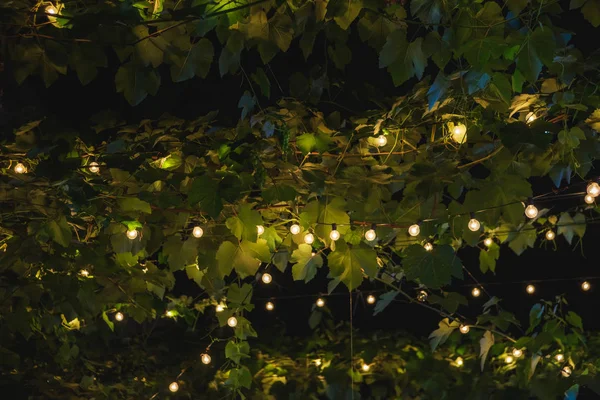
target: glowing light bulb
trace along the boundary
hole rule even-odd
[[[587,194],[588,194],[594,197],[598,197],[600,194],[600,186],[599,184],[595,182],[592,182],[588,184],[586,190]]]
[[[117,312],[115,315],[115,320],[119,322],[123,321],[124,317],[124,314],[120,312]]]
[[[204,232],[202,228],[199,226],[195,226],[192,231],[192,235],[196,238],[200,238],[202,237]]]
[[[50,5],[45,8],[45,12],[48,14],[50,14],[54,15],[58,13],[58,11],[56,7],[52,5]]]
[[[507,357],[506,355],[505,362],[508,364],[512,363],[514,361],[514,357],[510,355],[508,355]]]
[[[224,311],[224,306],[220,304],[218,304],[215,309],[216,312],[220,312]]]
[[[461,367],[464,365],[464,361],[461,357],[457,357],[457,359],[455,361],[456,366]]]
[[[173,383],[169,384],[169,390],[174,393],[178,391],[179,390],[179,386],[177,382],[171,382]]]
[[[493,243],[493,240],[492,239],[488,237],[489,238],[485,238],[483,242],[486,247],[490,247]]]
[[[557,362],[563,362],[564,360],[564,355],[559,353],[559,354],[556,355],[555,358]]]
[[[428,242],[429,243],[425,243],[424,246],[423,246],[426,251],[431,251],[433,250],[433,246],[432,244]]]
[[[469,220],[468,225],[469,230],[473,231],[474,232],[479,230],[481,225],[480,226],[480,222],[477,219],[473,218]]]
[[[368,372],[370,370],[370,366],[368,364],[364,364],[362,365],[362,369],[364,372]]]
[[[142,271],[145,275],[148,271],[148,268],[143,268]]]
[[[373,304],[377,301],[376,300],[375,296],[371,295],[370,294],[367,298],[367,303],[369,304]]]
[[[98,173],[100,169],[99,166],[100,165],[96,162],[93,162],[89,164],[89,171],[93,173]]]
[[[290,226],[290,231],[293,235],[297,235],[301,231],[301,227],[297,224],[294,224]]]
[[[530,284],[531,285],[527,285],[526,290],[527,293],[529,294],[533,294],[535,291],[535,286]]]
[[[88,277],[89,275],[89,271],[87,269],[83,269],[80,271],[80,275],[84,277]]]
[[[169,317],[173,317],[174,315],[173,311],[169,310],[166,312],[166,316]]]
[[[307,233],[304,237],[304,242],[307,244],[311,244],[313,243],[315,239],[313,234],[311,233]]]
[[[470,331],[470,327],[467,325],[460,325],[459,330],[462,334],[466,334]]]
[[[132,240],[136,239],[138,235],[138,231],[135,229],[131,230],[127,230],[126,235],[128,239]]]
[[[570,377],[572,373],[572,369],[568,366],[564,366],[561,371],[561,375],[566,378]]]
[[[272,282],[272,276],[270,274],[266,273],[264,273],[261,278],[263,283],[268,284]]]
[[[534,112],[530,112],[526,115],[525,120],[527,124],[529,124],[535,121],[537,118],[536,114]]]
[[[257,233],[258,235],[262,235],[263,234],[265,230],[264,226],[260,225],[257,225]]]
[[[532,219],[538,216],[538,211],[537,207],[532,204],[531,204],[527,206],[525,210],[525,214],[528,218]]]
[[[208,354],[205,353],[201,355],[201,359],[202,363],[206,365],[210,364],[211,360],[211,356]]]
[[[409,235],[414,237],[419,235],[420,231],[420,226],[417,224],[412,224],[408,229],[408,231]]]
[[[322,360],[320,359],[315,359],[314,362],[317,367],[322,365]]]
[[[366,231],[364,236],[367,241],[373,241],[375,240],[377,236],[375,231],[374,229],[370,229]]]
[[[238,322],[236,317],[232,316],[227,321],[228,326],[233,327],[231,328],[236,327]]]
[[[421,302],[425,302],[427,299],[428,295],[426,291],[420,290],[417,296],[417,300]]]
[[[376,138],[376,142],[378,147],[382,147],[386,145],[387,143],[387,138],[383,135],[381,135]]]
[[[324,299],[320,298],[318,298],[316,302],[317,307],[322,307],[326,304],[325,303]]]
[[[554,240],[556,235],[554,231],[552,230],[548,230],[545,236],[547,240]]]
[[[462,124],[458,124],[456,125],[455,125],[452,131],[452,140],[459,144],[465,143],[467,135],[466,133],[467,129],[466,125]]]
[[[476,288],[473,288],[471,293],[473,297],[479,297],[481,294],[481,290],[479,288],[475,287]]]
[[[266,310],[271,311],[274,309],[274,304],[271,302],[267,302],[265,306]]]
[[[592,196],[588,194],[584,197],[584,201],[588,204],[593,204],[595,202],[595,198]]]
[[[14,168],[14,172],[18,174],[23,174],[27,172],[27,169],[25,165],[21,163],[17,163]]]
[[[515,358],[519,358],[523,355],[523,351],[520,349],[515,348],[514,350],[513,348],[512,354]]]
[[[581,289],[584,291],[589,291],[591,289],[591,285],[588,281],[584,281],[581,285]]]
[[[340,239],[340,232],[334,229],[334,230],[331,231],[329,236],[332,241],[336,241]]]

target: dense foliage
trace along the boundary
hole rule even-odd
[[[189,120],[167,115],[135,122],[118,113],[98,112],[86,126],[76,128],[51,115],[16,127],[1,142],[0,218],[0,351],[4,383],[27,385],[38,398],[131,398],[167,396],[170,381],[180,381],[178,395],[191,397],[312,398],[369,398],[443,398],[533,395],[543,398],[576,397],[579,386],[595,387],[600,361],[596,352],[597,335],[584,332],[582,320],[563,298],[535,304],[525,327],[495,297],[488,300],[479,316],[463,316],[458,310],[469,301],[451,287],[463,278],[463,264],[457,252],[466,247],[478,248],[481,272],[494,273],[501,251],[521,254],[554,233],[574,246],[597,216],[596,204],[557,208],[545,207],[561,197],[555,193],[533,193],[532,180],[551,179],[558,192],[584,190],[600,151],[599,59],[572,46],[572,34],[559,26],[565,3],[540,0],[477,1],[419,0],[386,3],[378,1],[166,1],[42,2],[11,0],[0,5],[6,69],[19,83],[38,75],[46,86],[61,85],[60,75],[75,73],[84,86],[97,78],[99,69],[113,70],[115,87],[132,106],[140,104],[169,78],[174,82],[207,77],[212,67],[222,76],[239,73],[244,79],[244,91],[232,97],[242,113],[236,126],[220,126],[217,112]],[[444,318],[429,338],[433,353],[420,340],[401,336],[350,339],[328,319],[327,310],[315,307],[309,323],[319,331],[303,345],[277,338],[262,343],[247,314],[261,301],[253,301],[254,288],[262,274],[278,270],[308,284],[323,267],[328,270],[328,291],[359,288],[366,279],[387,289],[374,308],[380,314],[395,298],[420,304]],[[389,73],[394,85],[411,84],[401,97],[372,99],[379,108],[355,113],[321,111],[319,99],[338,85],[329,69],[343,70],[352,60],[352,31],[378,53],[371,61]],[[326,44],[326,66],[290,76],[289,93],[266,105],[280,83],[268,74],[271,61],[296,47],[309,59],[319,39]],[[579,10],[593,27],[600,25],[600,0],[572,0],[567,6]],[[172,296],[178,270],[199,286],[198,296]],[[264,65],[246,73],[245,58],[256,52]],[[199,363],[201,351],[210,354],[218,370]],[[529,219],[523,212],[530,203],[540,211]],[[191,337],[195,344],[186,346],[177,339]],[[407,232],[415,223],[420,228],[415,236]],[[374,228],[376,238],[364,238]],[[461,324],[471,331],[461,336]],[[469,227],[475,217],[481,226]]]

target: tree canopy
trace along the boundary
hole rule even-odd
[[[100,82],[88,95],[107,90],[121,94],[131,107],[141,107],[153,97],[166,104],[174,100],[158,92],[163,87],[185,81],[241,78],[241,91],[221,94],[238,108],[234,123],[216,111],[185,117],[166,112],[135,120],[127,110],[96,110],[74,122],[52,114],[33,118],[23,110],[12,110],[0,146],[0,359],[3,385],[28,388],[31,398],[116,399],[145,398],[348,398],[504,398],[513,395],[575,399],[581,388],[599,391],[597,334],[584,330],[583,320],[564,296],[539,301],[528,313],[529,321],[521,321],[469,273],[463,251],[475,252],[481,273],[494,277],[500,254],[521,254],[536,246],[576,246],[599,217],[595,199],[600,193],[594,162],[600,155],[599,52],[575,47],[574,28],[564,26],[564,15],[575,15],[595,34],[600,23],[600,0],[485,0],[175,1],[50,1],[10,0],[0,5],[5,77],[15,85],[55,88],[75,75],[82,86]],[[367,285],[374,314],[385,315],[391,302],[404,301],[440,315],[439,325],[426,340],[403,333],[359,334],[333,318],[326,296],[345,293],[353,307]],[[308,323],[316,332],[300,341],[259,329],[251,317],[272,298],[261,298],[259,288],[284,275],[311,287],[321,273],[328,281],[312,295],[326,299],[315,304]],[[353,62],[379,71],[383,76],[352,83],[343,78]],[[485,299],[477,314],[462,312],[470,303],[458,287],[466,284]],[[342,105],[345,95],[364,100],[360,111]],[[307,61],[295,66],[294,51]],[[194,290],[186,293],[179,288],[193,282]]]

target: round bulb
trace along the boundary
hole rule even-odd
[[[387,138],[383,135],[381,135],[376,138],[376,142],[378,147],[382,147],[386,145],[387,143]]]
[[[138,231],[135,229],[131,230],[128,230],[126,233],[127,237],[131,240],[132,240],[136,239],[138,235]]]
[[[589,184],[588,184],[586,189],[587,193],[588,194],[594,197],[598,197],[600,194],[600,186],[598,183],[594,182],[593,182]]]
[[[488,237],[489,238],[485,238],[483,243],[486,247],[490,247],[493,243],[493,240],[492,239]]]
[[[58,10],[52,5],[50,5],[45,8],[45,12],[48,14],[52,14],[53,15],[57,14]]]
[[[219,303],[216,307],[216,312],[220,312],[224,311],[224,306],[220,304]]]
[[[523,351],[520,349],[515,349],[517,348],[513,349],[512,354],[515,358],[518,358],[522,356],[523,355]]]
[[[595,202],[595,198],[591,195],[587,194],[584,198],[585,202],[588,204],[593,204]]]
[[[532,219],[538,216],[538,208],[531,204],[527,206],[525,210],[525,214],[528,218]]]
[[[466,125],[462,124],[458,124],[456,125],[455,125],[452,131],[452,140],[459,144],[465,143],[467,135],[466,133],[467,129]]]
[[[473,297],[479,297],[481,294],[481,290],[478,288],[476,287],[472,289],[472,293],[471,291]]]
[[[196,238],[200,238],[202,237],[204,232],[202,228],[199,226],[195,226],[192,231],[192,235]]]
[[[545,236],[547,240],[554,240],[556,235],[555,236],[555,232],[552,230],[548,230]]]
[[[265,306],[266,310],[271,311],[274,309],[274,304],[271,302],[267,302]]]
[[[18,174],[23,174],[27,172],[27,169],[24,164],[20,163],[17,163],[14,168],[14,172]]]
[[[510,355],[509,355],[505,358],[505,362],[508,364],[512,363],[514,361],[514,357]]]
[[[561,371],[561,375],[566,378],[570,377],[572,373],[572,369],[568,366],[564,366]]]
[[[530,112],[526,115],[525,119],[527,124],[528,123],[529,124],[536,120],[537,118],[536,114],[534,112]]]
[[[237,326],[238,321],[236,320],[238,319],[233,316],[227,320],[227,322],[228,326],[232,327],[232,328]]]
[[[368,364],[364,364],[362,365],[362,369],[364,372],[368,372],[370,370],[370,366]]]
[[[97,162],[93,162],[89,164],[89,171],[93,173],[98,173],[100,168],[99,169],[99,164]]]
[[[426,291],[420,290],[417,296],[417,300],[421,302],[425,302],[427,299],[428,295]]]
[[[311,244],[313,243],[315,239],[313,234],[311,233],[307,233],[304,237],[304,242],[307,244]]]
[[[581,285],[582,290],[585,291],[589,291],[591,287],[591,284],[589,282],[585,281],[581,284]]]
[[[420,232],[420,226],[417,224],[413,224],[408,228],[408,232],[410,236],[418,236]]]
[[[462,334],[467,334],[470,330],[469,326],[467,325],[460,325],[459,329]]]
[[[468,225],[469,230],[475,232],[479,230],[481,225],[480,226],[480,222],[477,219],[473,218],[469,220]]]
[[[377,235],[374,229],[370,229],[365,232],[365,239],[368,241],[373,241],[375,240]]]
[[[433,250],[433,246],[430,242],[424,244],[424,249],[427,251],[431,251]]]
[[[564,360],[564,355],[562,354],[557,354],[555,357],[556,361],[559,362],[563,362]]]
[[[84,277],[88,277],[89,275],[89,271],[85,269],[83,269],[80,271],[80,275]]]
[[[316,302],[316,304],[318,307],[322,307],[326,304],[325,303],[324,299],[320,298],[318,298]]]
[[[264,226],[260,225],[257,225],[257,233],[258,235],[262,235],[263,234],[265,230]]]
[[[179,386],[177,382],[172,382],[169,386],[169,390],[174,393],[178,391],[179,390]]]
[[[290,231],[293,235],[297,235],[301,231],[301,227],[297,224],[294,224],[290,226]]]
[[[166,312],[166,316],[169,317],[173,317],[174,314],[173,311],[169,310]]]
[[[367,298],[367,303],[369,304],[373,304],[377,301],[376,300],[375,296],[371,295],[370,294]]]
[[[335,230],[332,230],[329,235],[331,240],[334,241],[336,241],[341,238],[339,237],[341,236],[339,231]]]
[[[272,282],[272,276],[270,274],[266,273],[264,273],[261,278],[263,283],[268,284]]]
[[[119,321],[123,321],[124,317],[124,316],[121,312],[117,312],[115,315],[115,320],[121,322]]]
[[[317,359],[315,360],[314,361],[314,362],[317,367],[321,365],[322,363],[321,359]]]
[[[533,294],[535,291],[535,286],[533,285],[527,285],[526,290],[528,294]]]
[[[210,364],[211,360],[211,356],[208,354],[205,353],[201,355],[201,360],[203,364]]]
[[[455,362],[455,363],[458,367],[462,367],[464,364],[464,360],[460,357],[458,357]]]

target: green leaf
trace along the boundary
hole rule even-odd
[[[228,73],[235,73],[239,69],[241,52],[244,46],[244,38],[243,34],[236,30],[233,30],[229,36],[226,45],[222,50],[219,59],[219,67],[220,75],[223,76]]]
[[[389,305],[396,297],[399,293],[398,291],[390,291],[381,295],[375,305],[373,314],[374,316],[385,310]]]
[[[565,392],[564,396],[564,400],[576,400],[579,394],[579,384],[574,384],[566,391]]]
[[[198,240],[192,237],[185,241],[181,241],[180,237],[176,236],[170,236],[164,244],[162,252],[165,257],[167,257],[169,266],[172,271],[182,270],[189,265],[196,265],[197,257],[198,256],[197,247]]]
[[[300,244],[297,249],[293,251],[290,262],[294,264],[292,267],[292,275],[294,280],[304,280],[306,283],[313,279],[316,274],[318,268],[321,268],[323,264],[323,259],[320,254],[313,255],[312,246],[307,244]]]
[[[155,95],[157,92],[161,82],[160,76],[156,70],[145,68],[141,69],[133,62],[129,62],[119,67],[115,79],[116,88],[118,93],[123,93],[130,105],[135,106],[139,104],[150,94]]]
[[[535,230],[531,229],[527,229],[517,233],[515,237],[510,240],[509,246],[517,255],[521,255],[527,248],[533,248],[534,245],[537,238],[537,234]]]
[[[443,0],[412,0],[410,3],[410,8],[412,16],[417,16],[420,20],[427,24],[431,24],[435,25],[439,23],[442,17],[442,8]]]
[[[596,131],[600,131],[600,108],[594,111],[585,121],[590,127]]]
[[[529,1],[530,0],[507,0],[506,3],[509,9],[515,16],[519,15],[524,8],[528,5]]]
[[[434,247],[432,251],[425,250],[423,246],[419,244],[414,244],[404,250],[403,268],[406,275],[407,279],[420,281],[423,284],[430,288],[438,288],[450,284],[452,276],[462,279],[462,265],[460,260],[455,253],[452,247],[446,244]]]
[[[398,29],[390,33],[387,38],[385,44],[381,50],[379,57],[379,68],[389,67],[391,65],[402,56],[405,55],[408,47],[408,43],[406,39],[406,31]]]
[[[429,335],[430,345],[432,350],[434,350],[440,345],[444,343],[448,338],[460,325],[458,322],[454,321],[450,322],[449,318],[445,318],[439,322],[439,328],[435,330]]]
[[[85,86],[96,78],[98,71],[98,67],[107,67],[107,59],[104,51],[100,48],[91,44],[81,43],[73,47],[73,50],[69,56],[69,63],[76,72],[81,84]]]
[[[540,324],[544,310],[544,306],[543,305],[538,303],[533,306],[530,311],[529,316],[529,327],[526,333],[529,334]]]
[[[446,310],[451,313],[455,313],[460,305],[468,306],[468,302],[466,298],[458,293],[451,292],[449,293],[444,293],[444,298],[436,295],[431,295],[428,297],[428,301],[433,304],[439,304]]]
[[[362,0],[331,0],[328,4],[328,11],[333,7],[337,6],[333,3],[339,4],[338,9],[335,14],[334,19],[337,24],[344,30],[348,30],[353,21],[358,17],[362,8]]]
[[[495,273],[496,263],[500,254],[500,246],[493,242],[486,250],[482,249],[479,255],[480,269],[482,273],[486,273],[489,269],[490,270]]]
[[[286,52],[290,45],[293,38],[294,32],[292,18],[283,11],[278,11],[269,21],[269,32],[270,40],[277,45],[277,46],[281,51]]]
[[[239,342],[229,341],[225,348],[225,357],[239,364],[242,359],[249,358],[250,350],[249,344],[245,341]]]
[[[289,256],[289,252],[287,251],[279,251],[273,255],[273,263],[277,268],[279,270],[283,273],[286,269],[288,264]]]
[[[208,176],[204,175],[195,178],[190,187],[188,194],[188,203],[191,205],[199,205],[202,211],[204,211],[213,218],[217,218],[221,213],[223,206],[222,200],[219,193],[219,183]]]
[[[249,91],[245,91],[244,93],[239,100],[238,104],[238,108],[242,108],[241,117],[243,121],[249,113],[250,114],[254,108],[256,104],[256,99],[255,97],[251,95]]]
[[[110,330],[114,332],[114,322],[111,321],[106,313],[107,312],[102,312],[102,318],[109,328]]]
[[[301,151],[306,154],[314,150],[319,151],[317,152],[322,153],[329,149],[329,146],[331,142],[331,138],[327,135],[322,133],[304,133],[296,138],[296,144]]]
[[[250,206],[246,204],[242,204],[238,210],[237,216],[231,217],[226,220],[226,225],[230,230],[234,236],[236,236],[239,240],[243,239],[255,242],[258,236],[257,227],[259,225],[263,225],[262,217],[258,211],[252,210]]]
[[[483,372],[485,362],[488,354],[495,341],[494,336],[491,331],[486,331],[483,336],[479,341],[480,345],[480,349],[481,369]]]
[[[238,245],[228,241],[221,243],[216,255],[220,276],[224,277],[230,274],[234,268],[241,278],[256,274],[261,262],[270,262],[270,253],[266,240],[259,239],[257,243],[250,242],[245,240]]]
[[[582,238],[585,233],[586,229],[586,222],[585,215],[577,212],[573,218],[568,212],[564,212],[566,213],[562,213],[557,224],[558,228],[557,234],[561,235],[561,233],[570,245],[574,236],[576,235]]]
[[[569,311],[566,315],[566,321],[573,326],[581,330],[583,330],[583,326],[582,319],[579,315],[572,311]]]
[[[190,44],[188,38],[182,36],[183,42],[177,41],[176,44],[180,46],[181,54],[170,53],[169,56],[171,63],[170,71],[173,82],[181,82],[192,78],[195,76],[205,79],[209,72],[214,56],[214,49],[211,41],[204,37],[194,44]]]
[[[253,289],[252,285],[245,283],[241,286],[234,284],[230,285],[227,294],[227,298],[233,307],[234,308],[241,307],[245,305],[251,305],[251,301],[252,297]]]
[[[300,223],[306,228],[314,226],[314,231],[317,236],[323,240],[330,241],[329,236],[332,229],[332,224],[338,224],[337,230],[343,235],[348,231],[350,223],[350,219],[346,209],[346,203],[344,199],[339,197],[334,197],[324,201],[315,200],[310,202],[305,206],[303,211],[300,215]]]
[[[266,98],[270,98],[270,91],[271,87],[270,82],[266,74],[263,69],[259,67],[256,72],[251,74],[251,78],[255,83],[259,85],[261,92]]]
[[[198,265],[194,264],[190,264],[185,267],[186,273],[189,279],[192,279],[198,286],[203,287],[202,282],[203,277],[204,279],[205,273],[199,269]]]
[[[276,203],[282,201],[292,201],[296,199],[297,193],[295,189],[291,186],[277,184],[279,185],[274,185],[267,189],[262,192],[263,199],[268,203]]]
[[[152,67],[157,68],[162,64],[164,57],[164,51],[169,44],[161,36],[149,37],[149,31],[147,27],[143,25],[138,25],[132,29],[133,34],[137,37],[138,40],[134,47],[137,58],[144,66],[152,65]]]
[[[128,197],[126,198],[119,198],[118,201],[119,206],[123,212],[141,212],[151,214],[152,212],[150,204],[146,202],[135,197]]]
[[[54,242],[64,247],[69,247],[72,237],[72,232],[64,216],[59,216],[56,220],[52,220],[48,221],[47,225],[47,229],[50,237]]]
[[[597,29],[600,25],[600,0],[588,0],[582,8],[581,12],[585,19],[593,25]]]
[[[230,370],[228,378],[225,383],[226,385],[231,386],[237,388],[243,387],[249,389],[252,384],[252,376],[249,369],[243,365],[241,368],[237,368]]]
[[[336,243],[336,250],[330,253],[328,257],[328,265],[330,269],[330,276],[338,278],[347,286],[349,290],[353,290],[359,286],[362,282],[364,274],[371,278],[375,277],[378,268],[377,259],[377,255],[375,251],[369,247],[365,246],[352,246],[347,245],[341,240]]]

